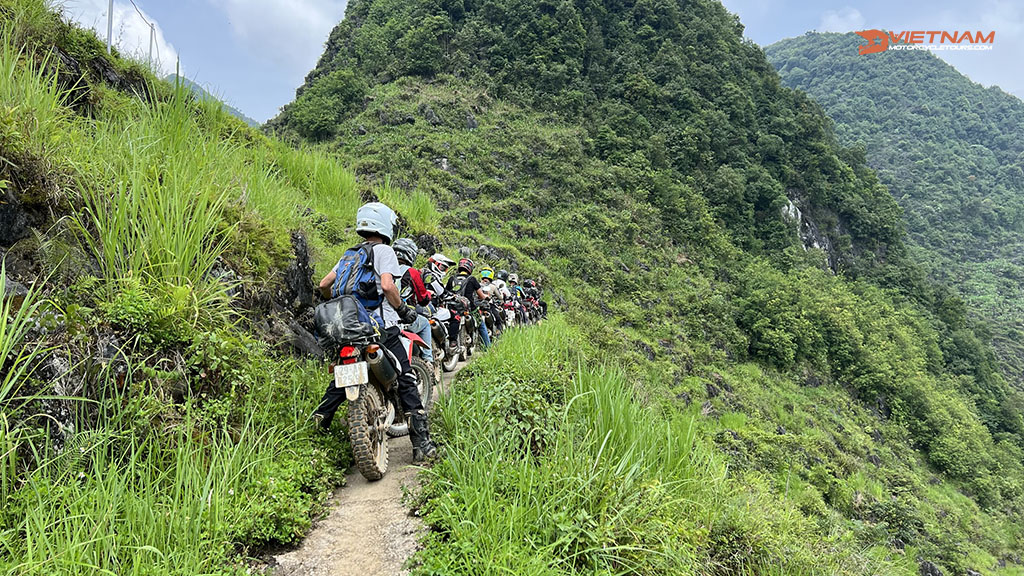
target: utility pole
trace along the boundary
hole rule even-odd
[[[149,50],[148,63],[149,68],[152,70],[153,66],[152,58],[154,41],[155,35],[155,25],[152,23],[150,23],[150,27],[151,31],[150,38]]]
[[[107,51],[109,55],[111,52],[112,33],[113,25],[113,13],[114,1],[110,0],[108,8],[108,19],[107,42]]]

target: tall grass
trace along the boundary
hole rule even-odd
[[[619,367],[595,364],[584,340],[558,316],[539,326],[510,332],[486,355],[475,361],[438,406],[435,433],[445,441],[444,460],[424,472],[423,510],[432,530],[419,557],[419,574],[643,574],[886,574],[889,568],[846,545],[828,546],[828,535],[816,533],[816,526],[767,490],[735,483],[716,448],[698,441],[693,417],[666,414],[639,401],[636,388]]]
[[[31,373],[37,360],[45,351],[39,343],[26,343],[25,338],[34,321],[34,317],[41,303],[38,285],[32,286],[19,305],[15,306],[14,299],[4,297],[8,284],[5,264],[0,260],[0,502],[5,502],[17,487],[19,456],[18,452],[27,432],[16,425],[11,419],[17,416],[14,405],[21,400],[18,396],[19,390]]]
[[[68,149],[69,141],[60,137],[68,131],[57,128],[70,125],[70,115],[64,105],[64,94],[59,90],[53,77],[44,71],[50,61],[46,58],[38,65],[24,65],[28,59],[23,45],[16,42],[21,12],[13,19],[0,22],[0,147],[4,152],[4,162],[19,162],[19,156],[27,152],[33,153],[41,157],[58,155]]]
[[[272,146],[275,163],[285,181],[304,193],[305,198],[297,199],[334,222],[347,223],[354,220],[355,211],[361,203],[354,174],[342,166],[339,161],[323,151],[308,147],[300,150],[293,149],[281,142],[274,142]]]
[[[394,185],[390,179],[386,178],[381,185],[378,192],[379,199],[393,209],[404,218],[412,229],[423,232],[436,233],[440,220],[440,216],[430,195],[420,190],[406,191]]]
[[[74,436],[64,451],[53,454],[25,478],[15,496],[4,501],[21,514],[20,521],[4,532],[0,523],[0,574],[35,575],[109,574],[125,575],[162,574],[245,574],[245,557],[232,558],[238,542],[252,543],[273,533],[285,539],[297,537],[310,526],[309,512],[319,495],[315,491],[339,480],[340,471],[329,472],[334,464],[309,436],[304,418],[319,389],[308,385],[317,366],[288,366],[276,376],[287,375],[281,387],[263,386],[240,399],[235,409],[243,418],[227,423],[210,422],[208,410],[187,409],[176,419],[166,419],[168,409],[147,393],[144,382],[129,382],[122,392],[108,380],[97,425]]]
[[[224,250],[229,230],[221,226],[224,206],[233,191],[234,166],[230,161],[231,145],[215,142],[201,132],[190,111],[191,96],[179,87],[169,102],[153,107],[139,107],[141,118],[100,124],[88,155],[100,160],[80,183],[85,190],[86,209],[89,219],[82,228],[108,279],[137,275],[144,275],[176,285],[202,286],[207,283],[210,270]]]

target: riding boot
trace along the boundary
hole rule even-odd
[[[411,442],[413,446],[413,462],[419,462],[436,456],[436,448],[429,436],[427,416],[425,411],[417,411],[406,415],[409,425],[409,433]]]

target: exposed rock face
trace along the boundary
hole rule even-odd
[[[921,576],[943,576],[943,572],[933,563],[929,561],[922,561],[919,566],[919,572]]]
[[[831,237],[820,229],[818,225],[802,211],[793,199],[789,198],[787,204],[781,209],[782,215],[785,220],[796,227],[805,250],[815,249],[822,250],[826,255],[829,268],[834,271],[838,271],[839,257]],[[791,193],[798,192],[791,189]],[[836,233],[841,232],[836,229]]]
[[[0,246],[9,247],[29,234],[30,222],[29,216],[23,207],[9,191],[0,197]]]
[[[284,280],[285,287],[284,294],[285,298],[283,304],[294,313],[300,314],[313,305],[313,293],[314,287],[312,277],[313,273],[310,264],[309,247],[304,234],[300,231],[294,231],[292,235],[292,242],[295,258],[289,265],[285,271]]]

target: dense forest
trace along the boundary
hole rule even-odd
[[[811,34],[770,45],[765,51],[787,85],[805,91],[818,102],[835,122],[834,131],[842,144],[864,150],[869,163],[905,211],[913,258],[935,279],[960,291],[971,317],[986,325],[1006,373],[1018,387],[1024,386],[1024,206],[1024,102],[996,87],[983,88],[928,51],[884,52],[867,58],[858,56],[855,47],[863,40],[854,34]]]
[[[842,145],[822,108],[802,92],[785,87],[760,48],[745,39],[738,19],[712,0],[352,0],[294,101],[259,133],[179,83],[169,84],[115,54],[36,0],[0,4],[0,156],[1,215],[19,226],[1,240],[5,302],[0,313],[0,399],[0,573],[245,574],[263,550],[302,539],[350,459],[343,433],[314,435],[305,420],[323,385],[322,361],[296,357],[289,344],[309,326],[312,285],[356,239],[349,226],[358,203],[377,198],[397,209],[403,230],[428,252],[467,249],[482,262],[540,280],[551,306],[551,319],[507,336],[464,371],[430,417],[444,456],[420,473],[421,487],[409,500],[430,527],[410,565],[414,574],[1020,574],[1020,517],[1024,503],[1024,401],[999,373],[985,325],[921,263],[907,237],[903,211],[870,165],[866,149]]]

